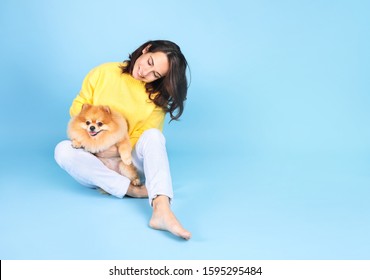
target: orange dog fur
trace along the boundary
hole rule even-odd
[[[106,166],[116,171],[130,179],[131,183],[136,186],[140,185],[140,180],[136,169],[132,163],[132,158],[131,154],[132,150],[129,138],[127,121],[118,113],[110,109],[110,106],[96,106],[88,104],[84,104],[79,114],[72,118],[68,125],[67,133],[72,142],[72,146],[75,148],[82,148],[91,153],[96,155]],[[108,157],[99,157],[99,153],[105,151],[115,145],[117,147],[120,157],[106,158]]]

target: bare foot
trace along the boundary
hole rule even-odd
[[[130,184],[126,194],[128,196],[136,198],[146,198],[148,197],[148,193],[146,187],[143,185],[139,186],[135,186],[131,184]]]
[[[167,196],[157,196],[153,201],[153,214],[149,224],[153,229],[162,230],[168,231],[175,235],[185,239],[185,240],[189,240],[191,237],[191,233],[183,228],[179,221],[176,218],[174,214],[170,208],[169,199]]]

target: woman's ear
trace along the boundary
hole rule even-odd
[[[149,44],[143,49],[142,53],[144,54],[148,52],[149,52],[149,50],[152,45],[150,44]]]

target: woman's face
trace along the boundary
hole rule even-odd
[[[162,52],[149,52],[149,45],[142,51],[142,55],[138,58],[134,64],[132,75],[135,79],[148,83],[152,82],[156,80],[165,76],[168,72],[169,68],[169,64],[168,59],[166,54]]]

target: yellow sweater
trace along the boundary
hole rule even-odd
[[[145,89],[145,83],[137,80],[128,74],[122,74],[120,66],[122,63],[113,62],[103,64],[91,70],[85,78],[82,85],[79,95],[75,98],[70,109],[70,115],[74,116],[79,113],[83,104],[86,103],[93,105],[108,105],[112,109],[122,114],[127,119],[129,126],[129,137],[133,147],[142,133],[149,128],[155,128],[163,130],[163,126],[165,117],[165,113],[163,109],[157,106],[151,101],[150,101]]]

